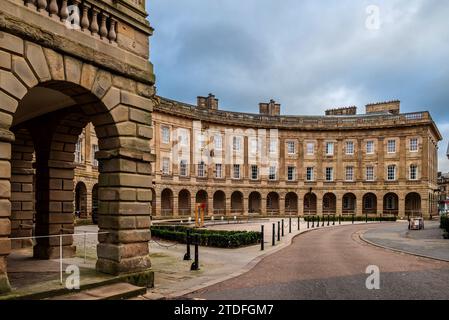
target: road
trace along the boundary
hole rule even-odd
[[[351,225],[326,229],[322,229],[306,233],[295,238],[292,245],[265,258],[250,271],[240,276],[193,293],[184,298],[192,298],[222,300],[248,300],[259,299],[263,300],[330,299],[449,299],[449,263],[394,252],[367,244],[359,238],[359,234],[369,229],[381,227],[381,225]],[[366,268],[372,264],[380,268],[380,290],[367,290],[366,285],[367,276]]]

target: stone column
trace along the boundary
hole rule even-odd
[[[211,216],[214,214],[213,207],[213,195],[212,193],[212,198],[210,193],[208,193],[208,195],[207,210],[206,215]]]
[[[363,194],[359,193],[355,193],[356,197],[356,215],[358,216],[362,216],[363,214]]]
[[[9,131],[0,128],[0,169],[1,173],[0,178],[0,293],[4,293],[10,291],[10,286],[7,274],[7,263],[6,259],[11,250],[11,242],[9,238],[11,230],[10,221],[11,208],[10,199],[10,181],[11,172],[9,164],[9,160],[11,159],[11,142],[14,138],[14,135]]]
[[[243,205],[242,203],[243,211],[242,215],[247,216],[249,215],[248,210],[248,196],[246,195],[244,195],[243,200]]]
[[[322,192],[318,192],[320,193],[316,193],[317,199],[317,215],[323,216],[323,196]]]
[[[380,216],[383,214],[383,209],[384,205],[383,200],[384,195],[380,193],[377,193],[377,215]]]
[[[150,227],[151,221],[150,216],[151,206],[150,208],[152,182],[151,175],[150,156],[135,150],[118,149],[98,152],[97,155],[102,165],[99,181],[99,232],[105,234],[99,234],[99,243],[97,247],[98,260],[96,265],[97,271],[115,275],[124,273],[145,271],[151,267],[148,243],[150,239]]]
[[[173,217],[178,217],[179,213],[179,202],[178,193],[173,192]]]

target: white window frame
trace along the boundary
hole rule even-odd
[[[418,171],[419,173],[418,166],[414,164],[411,164],[409,168],[409,180],[414,181],[415,181],[419,180]],[[413,173],[412,169],[413,167],[414,171]],[[414,178],[413,176],[414,174]]]
[[[333,142],[326,142],[325,146],[325,150],[326,156],[333,156],[335,151],[335,143]]]
[[[81,164],[83,162],[82,145],[83,139],[80,137],[77,142],[75,146],[75,163]]]
[[[374,167],[372,166],[367,166],[366,169],[365,175],[366,181],[375,181],[374,171]]]
[[[202,178],[206,177],[206,171],[207,173],[206,166],[206,165],[204,161],[201,161],[201,162],[197,164],[197,176]]]
[[[234,136],[233,139],[233,151],[236,152],[241,152],[242,148],[242,137],[238,136]]]
[[[334,168],[332,167],[326,167],[325,172],[325,178],[326,182],[330,182],[334,181]]]
[[[270,139],[269,142],[269,153],[274,154],[272,153],[277,153],[278,151],[278,140],[276,139]]]
[[[275,166],[270,166],[269,168],[269,172],[268,179],[271,181],[276,181],[277,179],[277,167]]]
[[[214,146],[216,150],[222,150],[223,148],[223,139],[221,135],[218,134],[214,136]]]
[[[309,155],[314,155],[315,153],[315,143],[313,142],[307,142],[306,147],[306,154]]]
[[[215,178],[218,179],[222,179],[223,177],[223,165],[220,163],[216,163],[215,166]]]
[[[289,155],[293,155],[296,154],[296,145],[295,141],[287,141],[287,152]]]
[[[94,167],[98,167],[99,165],[99,161],[95,158],[95,154],[98,150],[99,152],[99,145],[97,144],[92,144],[92,153],[91,151],[92,155],[92,164]]]
[[[184,177],[188,176],[188,165],[187,160],[182,160],[180,161],[179,174],[180,176]]]
[[[161,127],[161,140],[163,144],[169,144],[171,140],[171,131],[169,126],[164,126],[166,125],[162,126]]]
[[[345,180],[348,182],[353,182],[354,180],[354,166],[347,166],[345,169]]]
[[[287,169],[287,180],[291,182],[294,181],[296,181],[296,167],[294,166],[288,166]]]
[[[388,165],[387,168],[387,181],[396,181],[397,179],[397,166],[395,165]],[[391,178],[391,174],[393,174],[393,179]],[[392,169],[393,171],[389,170]]]
[[[366,142],[366,153],[370,155],[375,154],[375,144],[374,140],[369,140],[367,141]],[[370,147],[371,145],[371,151],[370,149],[369,145]]]
[[[252,179],[254,181],[259,180],[259,167],[256,165],[251,165],[251,181]],[[254,175],[255,173],[255,177]]]
[[[306,170],[306,181],[311,182],[315,180],[314,173],[314,167],[307,167]]]
[[[396,153],[397,148],[396,144],[396,140],[392,139],[389,139],[387,142],[387,152],[388,154],[392,154]]]
[[[409,144],[410,153],[411,152],[418,152],[419,150],[419,139],[417,138],[411,138]],[[416,144],[414,143],[415,141],[416,143]]]
[[[250,138],[249,143],[249,148],[250,154],[255,155],[258,153],[259,146],[259,142],[257,138]]]
[[[162,164],[161,172],[162,170],[162,175],[170,175],[170,158],[166,157],[163,157],[162,160]]]
[[[233,179],[236,179],[237,180],[241,179],[241,165],[239,164],[234,164],[233,167]],[[235,174],[238,173],[237,175]]]
[[[355,145],[353,141],[346,141],[346,155],[354,155],[355,151]],[[349,147],[350,146],[352,147]]]

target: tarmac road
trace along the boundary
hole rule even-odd
[[[326,299],[336,300],[351,299],[449,299],[449,263],[390,251],[370,245],[360,240],[359,233],[374,228],[382,228],[382,224],[375,225],[353,225],[317,230],[303,234],[295,238],[292,245],[265,258],[250,271],[240,276],[190,294],[184,298],[192,298],[220,300],[267,300]],[[366,286],[368,275],[365,270],[371,265],[378,266],[380,271],[380,290],[368,290]]]

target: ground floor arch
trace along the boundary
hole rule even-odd
[[[197,204],[204,204],[205,206],[205,213],[207,216],[208,210],[208,193],[204,190],[200,190],[196,193],[195,202]]]
[[[377,214],[377,196],[373,193],[368,193],[363,196],[363,208],[362,206],[363,213],[364,215],[369,214]]]
[[[304,200],[304,205],[303,203],[304,209],[304,214],[307,215],[312,215],[317,214],[317,198],[316,194],[310,192],[306,194],[305,193]]]
[[[84,182],[78,182],[75,188],[75,215],[78,217],[83,218],[87,217],[87,190],[86,186]]]
[[[337,199],[334,193],[325,193],[323,197],[323,214],[336,214],[337,206]]]
[[[383,214],[387,214],[398,215],[399,211],[399,198],[397,194],[392,192],[384,195],[383,202]]]
[[[172,190],[167,188],[168,189],[164,189],[161,193],[161,212],[162,216],[169,216],[173,215],[174,199]]]
[[[267,196],[267,213],[268,215],[279,214],[280,212],[280,203],[279,194],[276,192],[269,192]]]
[[[422,214],[422,209],[421,196],[420,194],[415,192],[411,192],[406,195],[405,202],[405,214],[409,216],[421,216]]]
[[[343,214],[355,214],[356,212],[356,203],[357,199],[354,193],[347,193],[343,196],[342,201],[342,210]]]
[[[251,192],[248,198],[248,207],[249,213],[254,214],[260,214],[262,209],[262,197],[260,193],[256,191],[252,191],[254,192]]]
[[[288,215],[297,215],[298,213],[298,195],[294,192],[290,192],[286,194],[285,199],[285,213]]]
[[[178,215],[181,216],[190,216],[191,214],[191,195],[190,191],[186,189],[183,189],[179,192],[178,197]]]
[[[213,198],[213,214],[216,215],[224,216],[226,213],[226,194],[221,190],[219,190],[215,192]]]
[[[243,193],[239,191],[236,191],[232,193],[231,198],[231,213],[234,214],[243,214],[244,212],[244,198]]]

